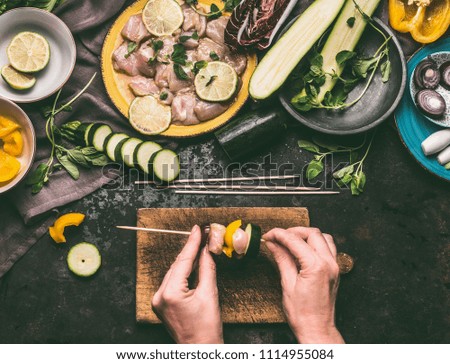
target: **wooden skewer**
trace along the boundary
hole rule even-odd
[[[141,227],[123,226],[116,226],[116,228],[120,229],[138,231],[150,232],[163,233],[173,234],[182,235],[186,235],[188,236],[192,233],[189,231],[169,230],[164,229],[148,228]],[[207,228],[205,232],[207,233],[209,232],[209,228]],[[265,240],[261,238],[261,242],[265,242]]]
[[[183,189],[174,191],[177,194],[195,194],[218,195],[331,195],[340,194],[340,191],[291,191],[287,190],[281,191],[256,191],[242,190],[228,191],[206,190],[194,190]]]
[[[227,185],[214,186],[198,185],[169,185],[167,186],[159,186],[156,188],[163,189],[176,189],[185,190],[183,189],[204,190],[208,189],[217,190],[264,190],[271,191],[269,190],[280,191],[319,191],[321,188],[311,187],[301,187],[271,186],[273,187],[267,186],[257,186]]]
[[[231,182],[246,181],[269,180],[279,180],[292,179],[299,178],[299,175],[286,175],[284,176],[265,176],[243,177],[231,177],[217,178],[183,179],[177,180],[173,182],[173,184],[196,183],[201,183],[224,182]],[[135,181],[135,184],[151,184],[155,182],[150,180],[148,181]]]

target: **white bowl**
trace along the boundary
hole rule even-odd
[[[29,103],[43,99],[51,95],[60,89],[68,80],[74,68],[76,59],[76,47],[72,34],[64,22],[50,12],[30,7],[19,8],[8,11],[0,16],[0,67],[9,64],[8,58],[6,52],[7,47],[14,36],[23,31],[30,31],[38,33],[45,37],[49,41],[51,55],[49,63],[45,69],[35,74],[37,81],[34,87],[28,90],[21,91],[12,89],[0,76],[0,96],[19,103]]]

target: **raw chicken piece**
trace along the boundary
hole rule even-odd
[[[172,120],[175,125],[194,125],[200,122],[196,116],[194,112],[195,106],[197,101],[193,91],[189,89],[185,91],[181,90],[174,98],[172,104]]]
[[[225,53],[224,61],[233,67],[238,75],[240,75],[245,71],[247,64],[247,58],[245,55],[238,53],[227,53],[226,55]]]
[[[140,43],[143,39],[152,36],[148,31],[143,23],[141,14],[137,14],[130,17],[128,21],[124,27],[121,33],[123,37],[131,41],[136,43]]]
[[[194,11],[188,4],[183,5],[184,22],[182,27],[184,31],[196,30],[200,38],[205,34],[207,25],[207,21],[206,17],[199,14]]]
[[[223,58],[228,51],[227,47],[223,45],[220,45],[216,43],[208,38],[204,38],[199,41],[199,45],[197,49],[197,56],[198,60],[212,61],[210,56],[211,52],[215,52],[219,58],[219,60],[223,60]]]
[[[210,228],[210,230],[207,241],[209,251],[214,254],[219,255],[223,252],[222,251],[224,243],[224,238],[226,230],[226,227],[220,224],[215,223],[211,223]]]
[[[215,42],[219,44],[224,44],[224,34],[226,26],[229,20],[229,17],[223,16],[220,17],[220,18],[212,20],[213,21],[208,22],[206,30],[206,36]]]
[[[171,69],[172,65],[169,65],[158,63],[156,67],[156,71],[155,80],[156,85],[161,88],[167,88],[169,87],[169,83],[168,78],[171,71]]]
[[[136,53],[137,66],[140,72],[144,75],[150,77],[154,77],[156,68],[155,61],[149,64],[149,60],[153,58],[155,53],[151,45],[145,42],[140,47]]]
[[[199,44],[199,40],[197,39],[190,38],[186,40],[186,41],[182,43],[185,47],[187,49],[193,49],[197,48]],[[183,32],[180,37],[192,37],[192,36],[194,32],[190,31],[191,32]]]
[[[173,64],[169,65],[168,66],[167,77],[169,88],[171,92],[175,93],[183,89],[185,89],[191,87],[193,83],[192,84],[192,79],[184,80],[178,78],[174,70],[174,68]],[[188,67],[183,67],[183,68],[188,75],[189,76],[190,71]]]
[[[167,37],[157,38],[163,42],[163,46],[159,51],[157,56],[157,60],[160,62],[169,62],[174,49],[174,45],[177,41],[171,36],[165,36]]]
[[[210,120],[218,116],[224,112],[228,109],[229,105],[225,105],[220,103],[212,103],[201,100],[199,101],[198,101],[195,107],[194,111],[197,117],[200,121],[203,121]]]
[[[248,234],[243,230],[239,228],[235,231],[235,232],[232,237],[233,246],[236,253],[239,254],[244,254],[247,248],[247,247],[249,240]]]
[[[121,46],[116,49],[113,54],[113,66],[116,71],[124,72],[131,76],[135,76],[139,74],[138,63],[136,56],[134,52],[130,54],[127,58],[125,57],[128,53],[128,42],[123,42]]]
[[[134,77],[133,77],[130,83],[129,82],[129,86],[133,93],[137,96],[143,96],[153,94],[158,94],[160,90],[159,89],[156,85],[154,80],[150,78],[147,78],[139,75]]]
[[[167,97],[163,100],[162,101],[160,97],[160,102],[163,104],[167,105],[171,105],[173,101],[174,97],[174,94],[169,90],[170,89],[164,88],[162,89],[161,90],[160,95],[164,93],[167,94]]]

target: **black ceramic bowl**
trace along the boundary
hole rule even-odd
[[[351,107],[341,110],[332,110],[316,109],[306,112],[298,112],[289,101],[295,94],[289,79],[284,84],[279,95],[280,100],[283,106],[296,120],[313,129],[327,134],[344,135],[356,134],[370,130],[388,118],[394,111],[398,105],[405,90],[407,75],[405,58],[398,40],[389,28],[380,20],[376,18],[374,20],[387,36],[392,36],[390,43],[390,59],[392,66],[392,71],[389,81],[385,83],[382,82],[380,71],[378,70],[369,88],[361,100]],[[358,53],[369,56],[375,53],[384,40],[382,36],[370,26],[367,26],[357,48]],[[348,100],[353,100],[361,93],[365,86],[363,80],[350,94]],[[283,29],[282,35],[292,24],[295,19]]]

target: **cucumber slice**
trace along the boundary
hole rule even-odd
[[[274,45],[263,58],[255,70],[249,83],[249,92],[252,98],[258,100],[268,98],[280,88],[293,70],[334,21],[346,1],[344,0],[316,0],[304,11],[287,31]]]
[[[133,167],[135,166],[134,159],[135,152],[137,148],[143,141],[137,138],[130,138],[122,145],[121,152],[121,158],[128,167]]]
[[[140,144],[135,150],[134,159],[135,163],[139,166],[144,173],[149,174],[149,167],[150,161],[153,155],[157,152],[163,148],[158,144],[154,142],[148,141]]]
[[[95,245],[88,243],[84,242],[76,245],[71,248],[68,254],[67,259],[68,268],[75,274],[81,277],[87,277],[91,276],[97,272],[101,265],[101,257],[100,253],[98,249]]]
[[[90,129],[88,133],[88,141],[89,145],[94,146],[95,149],[99,151],[103,151],[103,144],[106,137],[112,133],[112,131],[111,127],[105,124],[101,123],[95,123]]]
[[[117,153],[116,152],[118,149],[119,157],[120,160],[120,148],[118,148],[119,144],[124,140],[129,138],[129,136],[123,133],[112,133],[105,139],[105,143],[104,143],[106,146],[104,150],[105,150],[107,155],[111,160],[115,162],[118,161],[116,158]]]
[[[154,178],[162,182],[171,182],[177,178],[180,172],[180,168],[179,159],[178,155],[174,152],[170,150],[166,149],[162,149],[153,155],[150,163]]]
[[[93,123],[88,125],[87,126],[84,132],[84,141],[86,146],[89,146],[88,137],[90,129],[96,124],[94,124]]]
[[[248,235],[249,236],[249,240],[246,251],[245,252],[245,257],[252,258],[256,257],[259,253],[260,249],[261,237],[261,229],[258,225],[252,224],[249,223],[246,228],[245,231]]]

